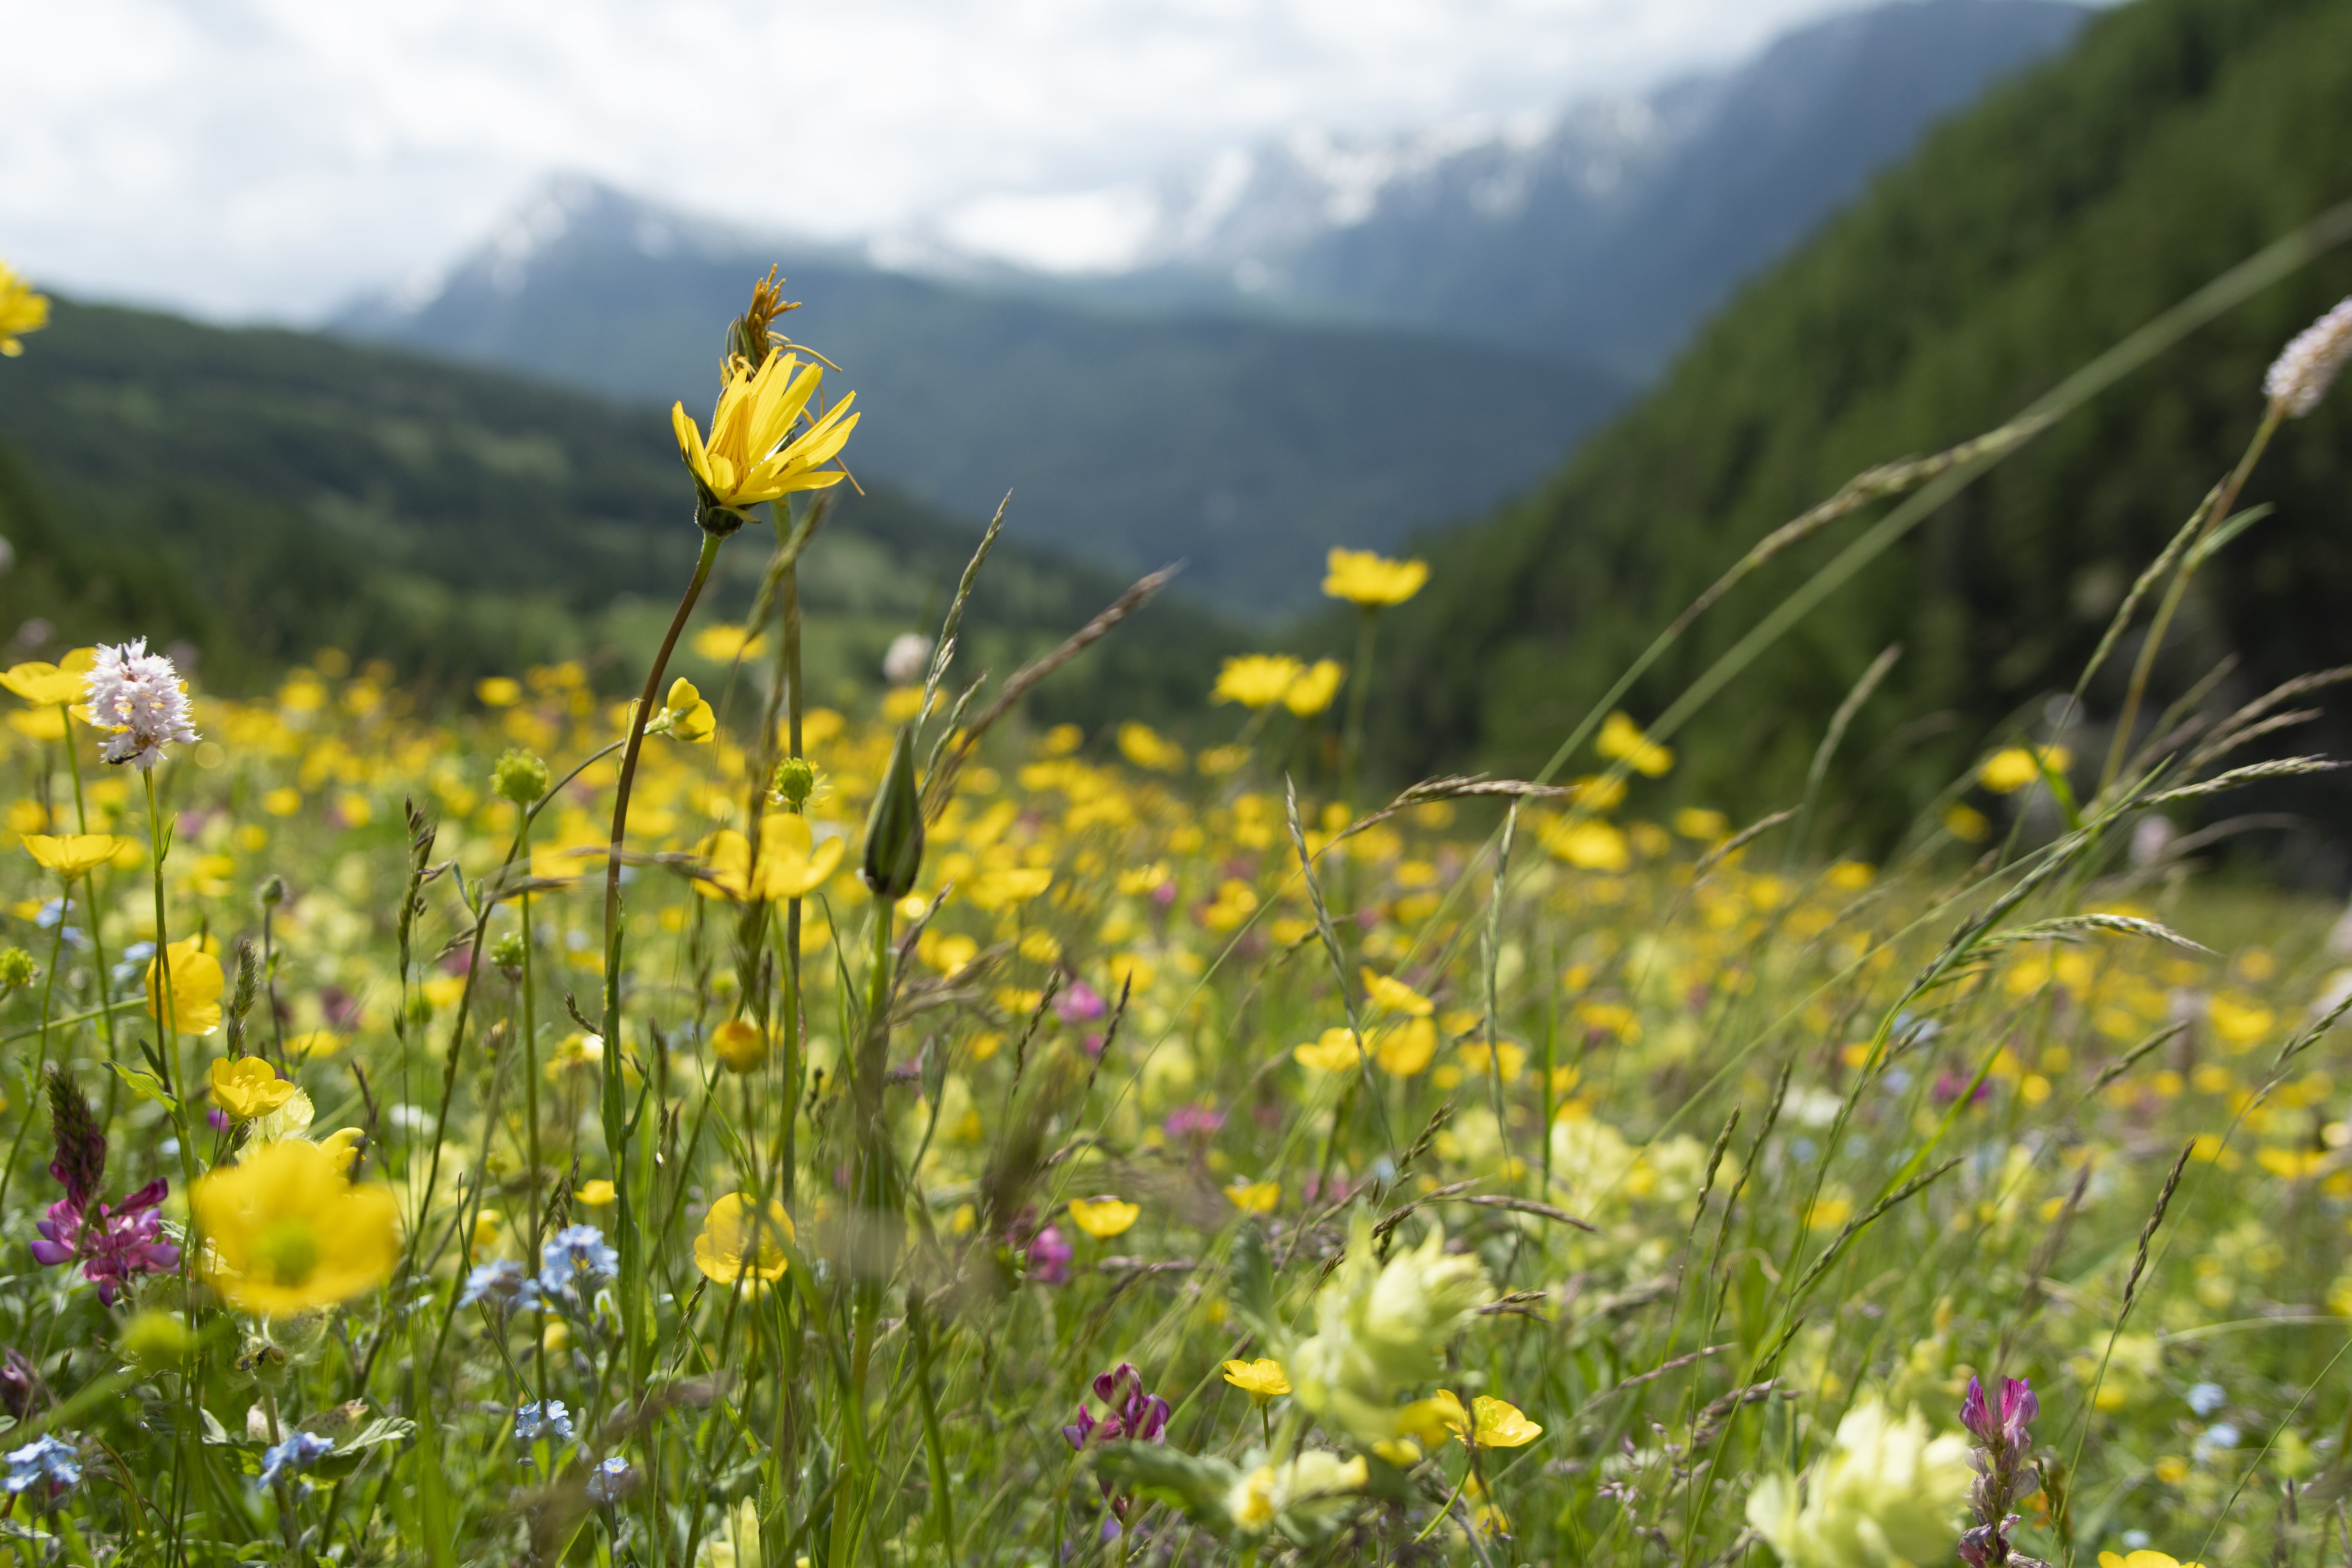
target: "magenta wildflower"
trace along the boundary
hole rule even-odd
[[[1057,1227],[1049,1225],[1039,1230],[1025,1250],[1028,1278],[1050,1285],[1061,1285],[1068,1279],[1073,1249]]]
[[[1131,1363],[1120,1363],[1113,1371],[1097,1375],[1092,1381],[1093,1394],[1110,1410],[1108,1415],[1098,1421],[1083,1404],[1077,1409],[1075,1421],[1061,1429],[1066,1439],[1075,1450],[1114,1441],[1163,1442],[1171,1408],[1164,1397],[1146,1393],[1139,1370]],[[1136,1500],[1114,1494],[1107,1483],[1097,1480],[1110,1509],[1099,1534],[1105,1542],[1117,1538],[1122,1531],[1124,1521],[1135,1505]]]
[[[180,1248],[165,1237],[159,1207],[169,1188],[160,1177],[115,1205],[96,1201],[104,1173],[107,1143],[77,1082],[53,1066],[48,1079],[56,1151],[49,1172],[66,1189],[66,1196],[52,1205],[29,1247],[35,1259],[46,1267],[79,1261],[83,1277],[97,1286],[101,1301],[112,1306],[122,1285],[142,1274],[173,1271],[180,1261]]]
[[[1076,980],[1060,995],[1055,1004],[1055,1011],[1063,1021],[1073,1025],[1091,1022],[1103,1016],[1108,1008],[1103,997],[1083,980]]]
[[[2013,1500],[2041,1485],[2036,1467],[2031,1461],[2031,1423],[2039,1415],[2039,1403],[2027,1380],[2002,1378],[1998,1409],[1990,1403],[1979,1380],[1971,1377],[1961,1404],[1960,1421],[1980,1445],[1971,1452],[1971,1463],[1979,1473],[1969,1498],[1976,1522],[1961,1535],[1957,1552],[1969,1568],[2044,1568],[2037,1560],[2013,1551],[2007,1534],[2020,1518],[2008,1510]]]

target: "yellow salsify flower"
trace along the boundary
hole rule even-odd
[[[217,1059],[211,1064],[208,1074],[214,1103],[236,1121],[253,1121],[278,1110],[299,1093],[297,1084],[278,1078],[270,1064],[260,1057]],[[174,982],[179,978],[175,964]]]
[[[1628,714],[1613,710],[1604,721],[1595,745],[1601,756],[1622,761],[1634,771],[1654,778],[1671,770],[1675,756],[1672,749],[1651,741]]]
[[[342,1173],[349,1163],[324,1147],[299,1139],[270,1143],[235,1164],[199,1176],[191,1191],[191,1211],[201,1244],[198,1255],[202,1274],[232,1305],[247,1311],[273,1318],[336,1305],[376,1288],[391,1276],[399,1253],[398,1206],[393,1193],[381,1184],[353,1185]]]
[[[1325,1030],[1318,1040],[1295,1047],[1291,1055],[1302,1065],[1322,1072],[1336,1073],[1352,1070],[1359,1065],[1364,1054],[1353,1031],[1346,1026],[1333,1026]]]
[[[1279,1362],[1270,1358],[1259,1358],[1254,1361],[1228,1360],[1223,1363],[1224,1381],[1250,1395],[1260,1407],[1293,1391]]]
[[[2035,784],[2042,778],[2043,764],[2053,775],[2063,776],[2073,763],[2071,752],[2063,746],[2044,746],[2036,748],[2011,747],[1996,753],[1982,763],[1977,777],[1987,789],[1998,794],[2011,794]]]
[[[673,427],[681,456],[694,478],[701,505],[699,521],[708,532],[730,533],[745,521],[745,509],[793,492],[829,487],[848,477],[845,470],[822,468],[838,454],[861,416],[851,413],[854,392],[795,434],[822,383],[823,370],[791,354],[771,354],[756,370],[740,357],[730,363],[714,412],[709,442],[680,403],[673,405]]]
[[[1339,690],[1345,677],[1345,667],[1337,660],[1321,659],[1307,668],[1296,679],[1283,695],[1284,705],[1295,715],[1304,718],[1321,713],[1329,707]]]
[[[788,1269],[788,1258],[782,1243],[796,1240],[795,1227],[780,1203],[769,1201],[763,1218],[746,1196],[730,1193],[713,1201],[693,1248],[696,1268],[709,1280],[730,1288],[741,1280],[747,1294],[755,1294],[763,1285],[782,1279]]]
[[[205,1036],[218,1028],[222,1015],[219,1000],[226,977],[216,958],[203,951],[202,939],[194,937],[167,945],[172,1032]],[[161,1020],[157,963],[151,959],[146,973],[147,1014]]]
[[[4,262],[0,262],[0,356],[15,357],[22,353],[21,334],[43,329],[48,322],[50,306],[48,299],[34,289],[29,281]]]
[[[1441,1390],[1428,1402],[1438,1406],[1442,1426],[1467,1446],[1488,1448],[1522,1447],[1542,1435],[1544,1428],[1526,1417],[1522,1412],[1504,1400],[1485,1395],[1475,1396],[1467,1413],[1452,1391]]]
[[[29,834],[23,836],[24,847],[39,865],[70,880],[112,861],[129,840],[105,834],[82,834],[58,836]]]
[[[1092,1199],[1073,1199],[1067,1205],[1071,1220],[1079,1229],[1097,1240],[1108,1240],[1124,1233],[1135,1224],[1141,1212],[1139,1205],[1123,1201],[1114,1196],[1102,1196]]]
[[[1286,655],[1248,654],[1224,658],[1211,697],[1215,703],[1235,702],[1253,710],[1264,709],[1284,700],[1306,670],[1298,659]]]
[[[698,850],[708,868],[695,881],[696,890],[706,897],[782,901],[805,898],[826,882],[839,867],[846,851],[846,840],[836,835],[818,843],[806,818],[789,813],[771,813],[761,817],[761,844],[756,877],[751,874],[750,846],[743,834],[724,828],[706,838]]]
[[[1385,558],[1370,551],[1353,551],[1334,547],[1328,552],[1327,574],[1321,588],[1326,595],[1368,608],[1391,606],[1410,600],[1425,584],[1430,572],[1426,563],[1418,559],[1401,561]]]

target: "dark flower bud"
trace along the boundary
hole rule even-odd
[[[262,884],[257,895],[260,904],[266,909],[273,909],[282,904],[286,896],[286,883],[281,876],[272,875]]]
[[[926,844],[913,751],[913,732],[910,725],[899,731],[886,773],[876,794],[866,831],[863,868],[863,879],[877,896],[894,902],[912,891],[918,878]]]
[[[77,1080],[53,1063],[47,1075],[55,1150],[50,1173],[65,1187],[68,1198],[77,1211],[86,1208],[96,1196],[104,1173],[108,1144],[89,1103]]]

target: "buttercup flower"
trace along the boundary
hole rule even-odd
[[[1221,667],[1212,695],[1213,702],[1235,702],[1252,710],[1264,709],[1284,700],[1305,669],[1298,660],[1286,655],[1253,654],[1227,657]]]
[[[87,674],[96,658],[96,648],[85,648],[68,655],[60,665],[39,661],[20,662],[0,674],[0,685],[37,707],[53,707],[73,703],[86,696]]]
[[[1224,1381],[1246,1393],[1262,1406],[1275,1398],[1292,1393],[1292,1387],[1279,1363],[1270,1358],[1259,1358],[1251,1362],[1229,1360],[1223,1363]]]
[[[1318,661],[1298,676],[1282,695],[1283,703],[1293,714],[1302,718],[1314,716],[1327,710],[1337,696],[1345,678],[1345,667],[1337,661],[1328,658]]]
[[[848,477],[845,470],[822,468],[838,454],[861,416],[850,412],[854,393],[796,432],[822,384],[823,369],[814,363],[803,365],[794,354],[772,354],[755,369],[740,358],[730,364],[714,414],[709,442],[680,403],[673,405],[673,428],[682,458],[693,477],[700,501],[698,520],[707,531],[724,534],[741,527],[747,508],[798,491],[829,487]]]
[[[1673,766],[1674,755],[1672,749],[1649,740],[1645,731],[1622,711],[1612,711],[1604,721],[1595,744],[1601,754],[1614,761],[1622,761],[1634,771],[1652,777],[1664,775]]]
[[[747,1073],[757,1070],[768,1059],[769,1047],[767,1036],[755,1022],[739,1017],[721,1023],[711,1033],[711,1047],[722,1066],[733,1072]]]
[[[220,1026],[222,1012],[219,1001],[226,979],[218,960],[202,950],[202,939],[193,937],[168,944],[170,1028],[174,1032],[206,1037]],[[162,1019],[157,963],[151,958],[146,970],[147,1015]]]
[[[389,1187],[350,1183],[330,1152],[304,1140],[270,1143],[237,1163],[199,1176],[191,1194],[193,1216],[202,1242],[202,1272],[219,1292],[241,1310],[278,1317],[334,1305],[374,1289],[390,1277],[398,1255],[398,1207]]]
[[[709,865],[695,885],[704,896],[779,902],[809,897],[838,870],[846,850],[846,840],[837,835],[816,842],[807,818],[795,814],[779,811],[762,816],[757,874],[751,868],[751,847],[742,834],[724,828],[704,840],[699,851]]]
[[[749,1198],[730,1192],[713,1202],[692,1247],[696,1267],[706,1279],[730,1288],[741,1280],[747,1294],[755,1294],[761,1285],[782,1279],[789,1262],[781,1243],[796,1239],[793,1225],[780,1203],[770,1200],[763,1218]]]
[[[97,726],[113,731],[101,750],[102,760],[111,764],[131,763],[145,772],[162,759],[165,744],[194,742],[199,737],[192,726],[190,702],[170,658],[147,652],[144,637],[125,644],[100,647],[86,679],[87,704]]]
[[[1411,599],[1425,584],[1430,571],[1426,563],[1420,560],[1393,561],[1371,552],[1351,551],[1335,547],[1328,552],[1327,575],[1322,585],[1325,595],[1369,608],[1394,605]]]
[[[24,847],[37,863],[69,880],[112,861],[116,855],[131,841],[108,834],[80,834],[58,836],[27,834],[23,837]]]
[[[1071,1220],[1078,1228],[1097,1240],[1107,1240],[1121,1235],[1132,1226],[1141,1212],[1139,1205],[1124,1202],[1113,1195],[1091,1199],[1073,1199],[1068,1205]]]
[[[1958,1514],[1972,1477],[1966,1440],[1954,1433],[1931,1438],[1925,1420],[1915,1409],[1897,1420],[1877,1399],[1858,1403],[1840,1423],[1830,1452],[1800,1477],[1769,1474],[1758,1483],[1747,1504],[1747,1519],[1790,1568],[1892,1568],[1936,1563],[1952,1554],[1959,1532]]]
[[[259,1057],[217,1059],[211,1064],[208,1073],[214,1101],[236,1121],[250,1121],[279,1110],[296,1095],[299,1086],[278,1078],[270,1063]]]
[[[1466,1412],[1452,1391],[1442,1390],[1429,1401],[1437,1407],[1437,1417],[1444,1428],[1467,1446],[1488,1448],[1522,1447],[1542,1435],[1544,1427],[1528,1419],[1520,1410],[1503,1400],[1484,1395],[1476,1396]]]

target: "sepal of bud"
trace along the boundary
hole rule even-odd
[[[866,830],[862,875],[867,886],[877,897],[894,902],[912,891],[919,876],[926,844],[913,751],[913,730],[908,725],[898,731],[886,773],[876,794]]]

